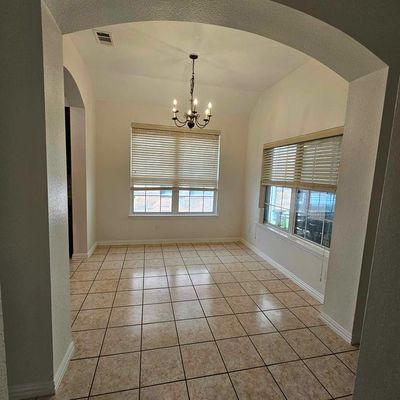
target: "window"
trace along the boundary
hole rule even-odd
[[[277,143],[264,146],[262,177],[261,183],[264,200],[262,206],[264,210],[264,223],[275,226],[291,234],[324,247],[330,247],[336,200],[335,194],[339,171],[342,128],[336,128],[327,132],[299,137],[297,143]]]
[[[219,155],[220,149],[219,132],[206,130],[198,131],[179,130],[175,128],[140,124],[133,124],[131,140],[131,178],[132,210],[133,214],[173,214],[177,215],[190,214],[215,214],[217,199],[219,168]]]

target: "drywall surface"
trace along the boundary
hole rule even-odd
[[[96,145],[95,140],[95,103],[91,81],[87,68],[73,43],[69,37],[63,36],[63,49],[64,65],[68,70],[74,79],[79,90],[84,104],[85,112],[85,136],[86,158],[86,185],[87,193],[86,197],[87,237],[87,252],[95,244],[96,238],[96,222],[95,218],[96,214],[95,183],[96,183],[95,158]]]
[[[218,198],[218,216],[167,216],[163,217],[147,216],[130,216],[130,128],[132,122],[149,123],[171,125],[169,105],[163,108],[122,102],[108,102],[100,101],[96,103],[97,181],[97,241],[101,241],[180,240],[220,238],[236,238],[240,236],[243,199],[243,190],[244,168],[248,120],[245,116],[223,115],[215,112],[215,116],[209,128],[222,130],[221,143],[220,176]]]
[[[382,115],[383,101],[385,94],[387,74],[387,69],[383,69],[350,83],[346,118],[345,131],[342,147],[342,154],[337,192],[337,201],[335,219],[332,238],[332,249],[329,262],[324,312],[348,332],[352,332],[360,279],[360,275],[370,206],[370,202]]]
[[[34,383],[49,383],[53,373],[51,296],[50,281],[49,218],[48,209],[45,107],[43,65],[41,9],[39,1],[27,2],[23,0],[16,0],[7,4],[0,16],[0,31],[4,41],[3,50],[0,54],[1,76],[1,106],[0,129],[2,142],[0,148],[0,180],[1,184],[0,207],[0,250],[1,256],[0,279],[2,286],[2,297],[8,380],[10,390]]]
[[[321,255],[301,248],[298,244],[263,226],[257,224],[262,221],[259,206],[259,199],[263,144],[274,141],[343,125],[344,121],[348,87],[348,83],[332,71],[315,60],[311,60],[264,92],[250,117],[249,126],[246,165],[245,202],[243,226],[243,232],[245,239],[282,266],[287,269],[319,293],[324,294],[324,280],[326,269],[327,253]]]
[[[46,139],[47,179],[48,211],[50,258],[51,292],[53,369],[54,376],[56,375],[72,341],[70,333],[69,268],[68,243],[68,217],[67,194],[66,156],[64,101],[63,70],[62,36],[53,18],[44,3],[42,9],[44,80]]]

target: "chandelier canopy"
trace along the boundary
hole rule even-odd
[[[196,126],[199,128],[203,128],[207,126],[210,121],[212,116],[211,112],[212,104],[208,102],[208,106],[205,112],[205,118],[203,118],[203,122],[200,122],[201,117],[197,110],[198,102],[197,98],[194,98],[195,75],[194,71],[195,67],[195,60],[198,59],[198,55],[194,54],[190,54],[189,56],[192,61],[192,75],[190,83],[190,107],[188,111],[183,115],[183,121],[180,120],[177,115],[180,112],[177,108],[177,103],[178,105],[176,98],[173,102],[173,107],[172,109],[173,115],[172,119],[177,127],[184,127],[186,126],[191,129]]]

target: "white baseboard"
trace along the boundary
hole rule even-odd
[[[42,382],[27,384],[15,385],[9,387],[9,396],[10,400],[17,400],[30,399],[43,396],[48,396],[54,394],[61,382],[68,366],[70,360],[74,351],[74,344],[75,343],[71,342],[61,363],[55,374],[53,381]]]
[[[255,246],[246,240],[241,237],[241,242],[251,249],[258,255],[264,259],[270,264],[289,278],[313,297],[317,300],[322,303],[324,302],[324,295],[316,290],[287,269],[267,255],[261,251]]]
[[[36,398],[37,397],[50,395],[55,393],[54,381],[49,381],[47,382],[43,382],[27,384],[15,385],[9,387],[9,400],[19,400]]]
[[[160,244],[183,243],[206,243],[229,242],[237,242],[242,240],[238,237],[226,237],[224,238],[214,238],[210,239],[210,238],[205,239],[199,238],[186,238],[168,239],[146,240],[119,240],[101,241],[97,241],[95,245],[125,245],[148,244]]]
[[[79,260],[90,257],[96,249],[97,243],[94,243],[87,253],[74,253],[71,258],[73,260]]]
[[[54,386],[55,390],[57,390],[61,382],[68,367],[71,358],[73,354],[75,349],[74,343],[72,340],[60,364],[55,374],[54,379]]]
[[[320,315],[321,320],[327,324],[331,329],[341,337],[348,343],[351,344],[352,340],[352,334],[344,328],[338,323],[325,313],[321,312]]]

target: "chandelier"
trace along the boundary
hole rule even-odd
[[[212,116],[211,112],[212,104],[208,102],[208,107],[205,111],[205,117],[202,122],[200,122],[201,118],[197,110],[198,102],[197,98],[194,98],[195,75],[194,72],[195,64],[195,60],[198,59],[198,55],[194,54],[190,54],[190,58],[192,61],[192,75],[190,83],[190,109],[184,114],[182,122],[176,115],[180,112],[177,108],[177,102],[176,98],[173,102],[173,107],[172,109],[173,115],[172,119],[177,127],[182,127],[186,126],[191,129],[196,126],[199,128],[203,128],[207,126],[210,121]]]

